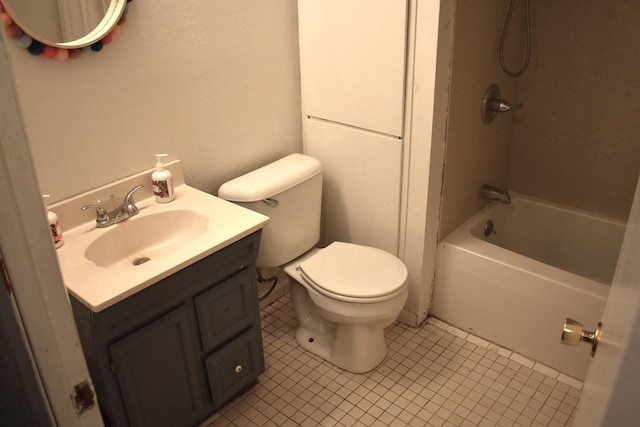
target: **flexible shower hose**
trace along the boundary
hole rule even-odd
[[[500,64],[504,72],[511,77],[519,77],[525,72],[529,64],[531,56],[531,32],[530,11],[529,0],[525,0],[525,11],[527,35],[526,56],[524,63],[518,71],[511,71],[506,64],[504,58],[504,45],[511,19],[516,0],[511,0],[510,5],[501,36],[499,54]]]

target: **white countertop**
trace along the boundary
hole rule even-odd
[[[265,216],[185,185],[180,178],[175,189],[175,200],[169,203],[156,203],[149,191],[139,191],[134,198],[139,209],[138,214],[122,223],[101,229],[96,228],[94,215],[84,213],[87,220],[69,229],[63,229],[65,243],[57,252],[60,266],[66,287],[70,293],[89,307],[93,312],[98,312],[153,284],[260,229],[269,222],[269,218]],[[170,253],[136,266],[129,262],[107,267],[100,267],[85,257],[85,251],[89,245],[101,236],[116,227],[129,222],[133,225],[136,220],[152,214],[171,210],[192,210],[207,218],[207,226],[204,232]],[[50,208],[58,213],[71,209],[63,201]],[[136,178],[150,188],[146,181],[139,179],[147,174],[146,171],[125,184],[133,187],[136,183]],[[77,198],[83,204],[88,198],[84,195]],[[64,216],[59,214],[62,224],[64,228]]]

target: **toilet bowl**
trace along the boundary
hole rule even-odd
[[[384,331],[399,315],[407,298],[407,270],[403,263],[393,255],[380,249],[344,242],[335,242],[321,249],[314,248],[319,241],[323,167],[317,159],[301,154],[292,154],[225,183],[219,189],[218,196],[270,217],[270,222],[263,230],[256,264],[258,268],[264,268],[281,266],[290,278],[290,293],[299,323],[296,333],[296,341],[305,349],[346,370],[357,373],[367,372],[381,363],[386,354]]]
[[[315,249],[284,266],[284,271],[294,280],[290,284],[291,297],[299,323],[295,335],[297,343],[307,350],[350,372],[361,373],[372,370],[385,359],[387,348],[383,331],[397,318],[408,296],[406,267],[399,259],[384,251],[374,248],[341,242],[335,242],[323,249]]]

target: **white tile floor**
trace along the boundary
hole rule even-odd
[[[297,321],[289,297],[285,296],[262,310],[262,320],[266,370],[257,383],[208,420],[202,426],[504,426],[569,426],[580,395],[581,383],[449,326],[435,318],[416,329],[397,322],[386,331],[389,350],[386,360],[374,371],[364,374],[354,374],[342,370],[300,348],[295,341],[294,332]]]

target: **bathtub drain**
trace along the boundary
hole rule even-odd
[[[485,223],[484,228],[484,235],[487,237],[491,235],[493,233],[495,233],[494,224],[492,220],[490,219]]]

